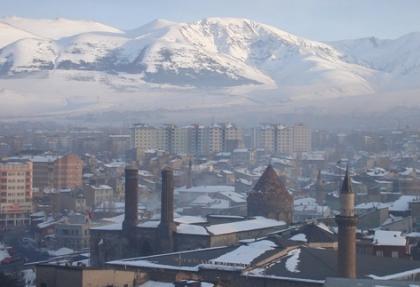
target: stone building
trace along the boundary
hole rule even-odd
[[[289,224],[292,222],[293,216],[293,197],[287,190],[283,182],[281,181],[273,167],[269,165],[255,185],[252,191],[248,195],[247,201],[248,211],[248,216],[261,216],[272,219],[284,221]]]
[[[161,221],[148,221],[139,223],[137,219],[137,193],[138,173],[136,168],[126,168],[126,188],[125,217],[124,222],[90,228],[90,239],[91,261],[92,265],[101,265],[108,261],[121,258],[170,252],[181,250],[231,245],[245,239],[257,238],[286,228],[286,223],[275,219],[271,219],[258,216],[239,219],[235,217],[221,223],[206,220],[194,223],[187,222],[174,218],[173,198],[174,194],[173,173],[171,169],[165,168],[162,172]]]
[[[111,286],[118,287],[133,286],[133,281],[135,280],[136,276],[135,272],[131,271],[117,270],[113,270],[110,268],[99,268],[80,266],[63,266],[47,264],[41,264],[36,266],[36,287],[102,287]]]
[[[105,185],[90,185],[86,187],[86,205],[90,207],[95,207],[105,202],[109,202],[113,201],[114,197],[114,192],[111,186]]]

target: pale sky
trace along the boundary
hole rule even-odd
[[[244,17],[275,26],[286,31],[315,40],[333,40],[375,36],[382,38],[395,38],[404,34],[420,31],[420,0],[149,0],[0,0],[0,17],[9,16],[15,16],[35,18],[52,18],[61,17],[73,19],[85,19],[99,21],[123,29],[131,29],[142,25],[157,18],[186,22],[197,20],[207,17]]]

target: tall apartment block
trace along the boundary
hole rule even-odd
[[[32,162],[28,160],[6,160],[4,161],[0,161],[0,228],[5,229],[12,228],[21,225],[30,224],[30,215],[32,211]]]
[[[132,127],[132,146],[138,150],[143,151],[150,149],[158,149],[167,151],[176,154],[193,154],[202,155],[227,151],[232,151],[241,145],[242,141],[242,131],[234,125],[230,123],[224,124],[215,124],[208,126],[204,126],[195,124],[182,127],[178,127],[174,125],[165,125],[158,127],[154,127],[143,124],[137,124]]]
[[[302,124],[296,124],[292,126],[275,125],[271,124],[265,124],[253,130],[254,141],[255,147],[263,149],[269,153],[281,153],[288,154],[298,152],[306,152],[311,151],[311,130]]]

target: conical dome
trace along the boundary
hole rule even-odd
[[[268,192],[287,193],[288,195],[288,192],[284,184],[280,179],[273,167],[269,164],[268,166],[258,181],[255,185],[253,189],[254,192],[264,192],[262,193]]]

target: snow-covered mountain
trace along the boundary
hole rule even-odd
[[[286,101],[310,100],[315,101],[352,96],[363,96],[375,94],[392,85],[400,89],[420,88],[420,34],[413,33],[394,40],[382,40],[374,38],[322,43],[293,35],[277,28],[245,19],[229,18],[210,18],[190,23],[177,23],[164,20],[156,20],[131,31],[124,31],[96,22],[61,19],[49,20],[39,20],[10,17],[0,19],[0,82],[9,92],[14,91],[20,95],[28,93],[19,83],[37,81],[30,93],[40,93],[45,98],[50,86],[65,87],[101,86],[89,90],[84,97],[98,98],[94,91],[103,89],[111,94],[118,92],[128,93],[130,98],[136,93],[139,105],[144,105],[143,93],[167,93],[201,95],[225,95],[231,100],[233,95],[241,97],[234,100],[233,104],[261,103],[268,100],[272,103],[282,103]],[[63,109],[75,100],[68,90],[58,92],[54,89],[53,93],[57,98],[63,93]],[[110,100],[108,107],[120,106],[119,102]],[[203,108],[210,103],[201,99]],[[186,104],[182,102],[176,107],[185,108]],[[83,99],[82,103],[99,101]],[[190,99],[188,103],[193,103],[196,99]]]
[[[382,87],[391,88],[405,89],[414,87],[418,88],[420,85],[420,32],[415,32],[400,37],[396,39],[379,39],[374,37],[351,40],[336,41],[330,44],[344,55],[344,59],[348,62],[356,64],[370,68],[387,75],[390,80],[388,84]]]
[[[45,70],[83,70],[100,71],[108,73],[120,73],[139,74],[147,82],[178,85],[214,87],[235,86],[249,84],[279,86],[322,85],[327,82],[337,89],[349,88],[349,92],[370,92],[371,88],[366,80],[374,71],[342,61],[340,53],[330,46],[325,44],[300,38],[273,27],[244,19],[220,18],[210,18],[192,23],[175,23],[162,20],[158,20],[134,30],[123,33],[116,29],[93,22],[79,22],[62,19],[54,20],[32,20],[16,18],[6,18],[3,23],[13,28],[31,33],[31,37],[24,37],[0,49],[0,70],[4,76],[11,76],[21,73]]]

